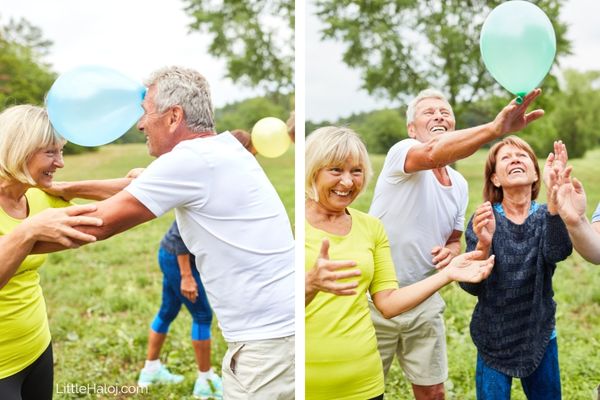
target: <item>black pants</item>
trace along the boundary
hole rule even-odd
[[[51,343],[48,347],[37,360],[23,370],[15,374],[0,380],[0,399],[5,400],[51,400],[53,393],[53,358],[52,347]]]

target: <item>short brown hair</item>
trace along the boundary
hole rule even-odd
[[[503,189],[494,185],[491,180],[492,175],[495,173],[496,165],[496,156],[500,149],[506,145],[511,145],[523,150],[528,154],[534,165],[535,170],[539,179],[532,183],[532,190],[531,199],[532,201],[536,199],[539,193],[541,185],[541,174],[536,155],[530,145],[522,139],[516,136],[512,135],[503,139],[495,144],[490,148],[485,166],[483,196],[485,201],[489,201],[493,204],[502,202],[503,198]]]

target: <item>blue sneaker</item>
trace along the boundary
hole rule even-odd
[[[203,400],[213,399],[214,400],[222,400],[223,396],[223,390],[221,378],[217,375],[213,375],[213,377],[207,380],[202,380],[198,377],[194,386],[193,393],[194,397]]]
[[[138,381],[138,386],[143,388],[147,387],[152,384],[176,384],[182,382],[184,378],[182,375],[173,374],[168,370],[166,366],[162,365],[157,371],[151,372],[145,369],[145,368],[141,370],[140,375]]]

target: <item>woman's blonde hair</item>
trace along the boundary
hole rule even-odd
[[[359,135],[352,130],[345,127],[330,126],[317,129],[308,136],[305,143],[305,197],[318,202],[318,194],[316,186],[316,179],[317,175],[321,169],[330,166],[341,165],[350,157],[358,162],[362,167],[364,174],[364,184],[361,189],[361,193],[367,186],[372,174],[372,169],[367,150]]]
[[[30,105],[17,105],[6,109],[0,113],[0,180],[14,180],[32,185],[36,185],[27,168],[27,163],[33,154],[42,148],[63,145],[66,141],[55,132],[49,120],[46,110],[41,107]]]
[[[496,157],[501,148],[507,145],[510,145],[525,151],[533,162],[536,173],[538,177],[537,181],[532,183],[531,201],[536,199],[539,193],[541,185],[541,175],[537,157],[529,144],[525,141],[517,136],[511,135],[503,139],[495,144],[490,148],[484,170],[484,186],[483,193],[484,201],[489,201],[492,203],[501,203],[503,199],[503,191],[502,187],[496,187],[491,180],[492,176],[496,171]]]

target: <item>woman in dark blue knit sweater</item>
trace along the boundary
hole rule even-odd
[[[462,288],[479,298],[470,325],[472,338],[477,348],[476,386],[478,399],[509,399],[512,377],[520,378],[527,399],[561,399],[561,390],[556,340],[555,319],[556,304],[553,299],[552,279],[557,263],[572,253],[572,247],[566,227],[558,215],[554,205],[540,205],[535,202],[540,189],[540,171],[536,157],[529,145],[518,137],[510,136],[490,148],[485,168],[484,195],[485,203],[478,207],[466,230],[467,251],[482,250],[485,257],[495,254],[495,266],[489,278],[478,284],[461,284]],[[562,143],[556,142],[554,152],[548,157],[543,178],[547,187],[552,187],[556,174],[566,163],[566,151]]]

